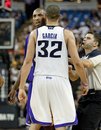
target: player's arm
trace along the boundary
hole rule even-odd
[[[76,71],[74,69],[73,71],[72,65],[69,65],[69,77],[71,81],[77,81],[75,80],[79,79],[79,77]]]
[[[36,42],[35,44],[36,36],[36,31],[34,31],[36,30],[32,31],[29,37],[29,40],[27,52],[24,62],[22,66],[21,73],[20,83],[19,87],[20,89],[24,89],[24,88],[26,81],[27,78],[32,64],[33,59],[35,52],[35,46]]]
[[[20,102],[20,103],[25,104],[27,100],[27,96],[24,87],[25,89],[24,85],[25,87],[26,80],[27,78],[32,64],[33,58],[35,54],[35,50],[36,44],[35,46],[36,42],[36,31],[35,30],[31,32],[29,37],[29,41],[28,45],[27,52],[23,65],[21,71],[20,83],[19,88],[18,98]]]
[[[73,64],[77,72],[77,73],[79,76],[81,80],[84,84],[88,84],[88,80],[87,79],[85,70],[82,62],[79,57],[76,46],[75,42],[75,38],[72,32],[68,30],[65,30],[64,35],[65,33],[65,39],[68,49],[70,55],[73,62]]]
[[[20,81],[21,73],[20,71],[17,79],[17,80],[14,84],[12,88],[12,90],[16,90],[15,91],[19,88]],[[24,52],[24,58],[25,60],[27,50],[28,44],[29,34],[26,38],[25,43],[24,49],[25,47]]]
[[[20,81],[20,71],[17,79],[17,80],[14,84],[12,88],[12,89],[16,91],[19,87]]]
[[[19,89],[20,79],[20,71],[16,81],[12,87],[8,95],[8,102],[14,104],[16,100],[16,94],[18,87]],[[25,43],[24,49],[25,47],[24,52],[25,50],[24,54],[24,58],[25,58],[27,50],[28,42],[29,34],[26,38]]]
[[[76,70],[74,70],[72,65],[69,65],[69,77],[71,81],[75,81],[79,79],[79,75],[77,74]],[[73,64],[72,60],[70,59],[72,58],[68,58],[68,62],[71,64]]]
[[[14,104],[16,101],[16,94],[18,87],[19,89],[20,79],[20,72],[19,75],[16,82],[15,82],[10,91],[8,95],[8,102]]]

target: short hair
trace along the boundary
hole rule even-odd
[[[56,5],[49,5],[46,10],[46,14],[49,19],[58,19],[60,15],[60,8]]]
[[[98,42],[98,46],[100,46],[101,44],[101,35],[97,33],[91,31],[91,32],[86,33],[88,34],[92,34],[93,35],[96,42]]]

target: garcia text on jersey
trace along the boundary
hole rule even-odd
[[[57,39],[57,34],[51,33],[42,33],[43,40],[44,39]]]

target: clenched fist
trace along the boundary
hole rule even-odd
[[[4,80],[2,76],[0,74],[0,88],[3,86],[4,82]]]

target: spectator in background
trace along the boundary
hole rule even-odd
[[[60,26],[64,28],[67,28],[68,24],[68,19],[66,15],[64,15],[60,17]]]
[[[0,74],[0,88],[3,86],[4,82],[4,80],[2,76]]]
[[[5,0],[5,7],[10,8],[11,8],[11,0]]]
[[[91,21],[93,28],[94,31],[98,33],[100,33],[101,31],[101,22],[99,17],[96,16],[95,15]]]
[[[89,32],[89,28],[86,24],[85,22],[81,22],[80,25],[79,29],[78,29],[80,37],[83,38],[84,38],[85,35]]]

